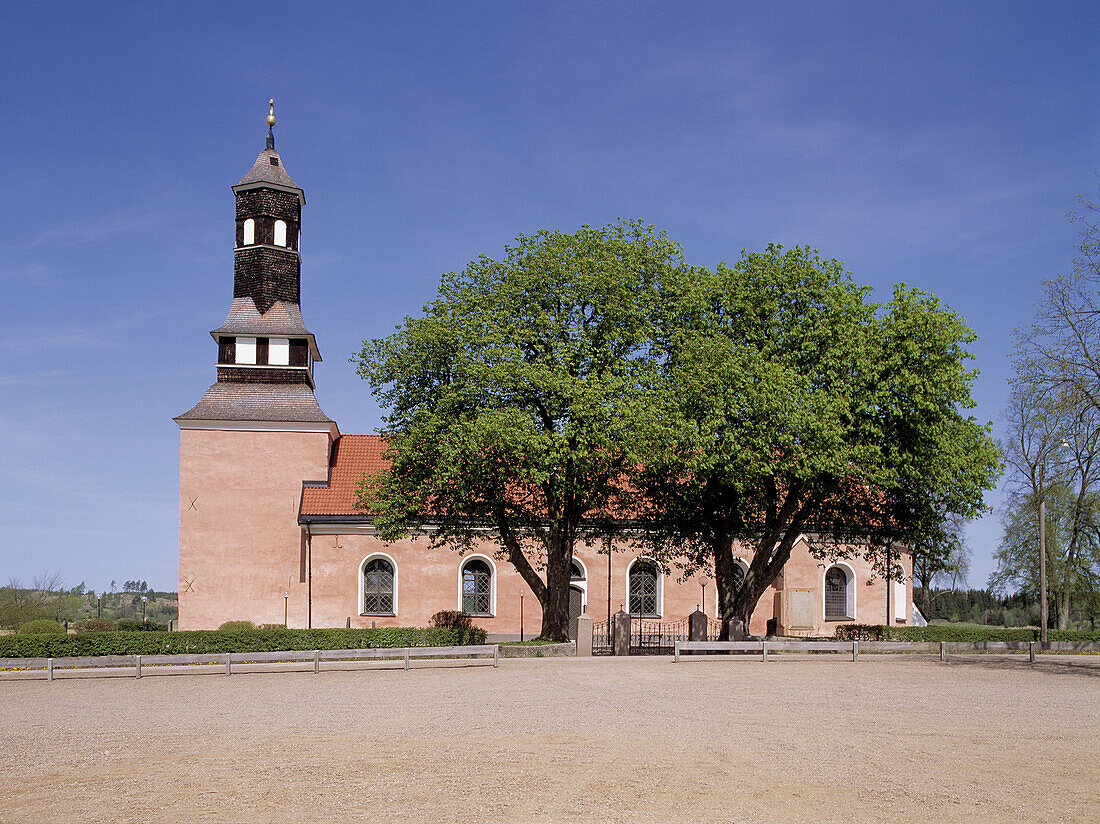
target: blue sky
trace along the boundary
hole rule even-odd
[[[364,338],[383,335],[433,297],[439,277],[483,253],[496,257],[518,233],[638,217],[668,230],[692,263],[709,267],[771,242],[815,245],[885,297],[899,280],[936,293],[976,329],[977,418],[997,421],[1005,403],[1012,329],[1028,322],[1044,277],[1069,271],[1078,230],[1065,217],[1080,193],[1095,194],[1099,175],[1100,5],[1093,3],[422,3],[6,4],[0,39],[0,198],[0,277],[6,323],[0,333],[0,582],[57,570],[69,585],[141,578],[160,589],[176,589],[178,430],[171,418],[191,407],[215,376],[216,349],[207,332],[222,323],[232,294],[233,184],[263,147],[267,98],[277,98],[277,147],[308,200],[303,216],[303,314],[321,346],[317,397],[345,433],[374,431],[380,413],[348,360]],[[1000,531],[994,517],[971,527],[974,585],[984,585]]]

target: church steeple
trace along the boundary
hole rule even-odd
[[[267,116],[267,143],[250,170],[232,188],[236,201],[233,299],[225,324],[210,333],[218,343],[218,382],[209,388],[197,406],[175,420],[328,421],[313,396],[313,364],[321,359],[314,336],[307,330],[300,312],[300,271],[299,236],[304,193],[287,172],[274,145],[274,100]]]

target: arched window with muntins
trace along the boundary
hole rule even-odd
[[[462,571],[462,611],[467,614],[474,615],[491,615],[492,599],[492,571],[487,563],[479,559],[473,559],[464,564]]]
[[[735,559],[733,566],[733,571],[732,575],[733,583],[733,591],[735,592],[739,591],[745,579],[746,573],[746,568],[739,562]]]
[[[586,578],[584,570],[581,564],[574,560],[571,565],[571,571],[570,576],[571,580],[577,580],[582,581]]]
[[[656,566],[653,562],[646,559],[640,559],[632,564],[629,575],[629,609],[631,615],[652,616],[659,616],[658,579],[658,571]]]
[[[848,576],[844,569],[838,566],[833,566],[825,573],[825,620],[843,620],[851,617],[848,613]]]
[[[394,569],[391,563],[383,558],[374,558],[365,564],[363,570],[363,612],[367,614],[394,614]]]

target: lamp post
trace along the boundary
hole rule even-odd
[[[284,628],[288,627],[288,604],[289,592],[284,592]]]
[[[701,583],[701,591],[702,589],[701,598],[701,602],[700,611],[705,614],[705,595],[706,583],[704,579]]]
[[[524,640],[523,615],[523,604],[524,594],[521,590],[520,595],[520,642],[522,643]]]
[[[143,617],[142,621],[143,627],[146,623],[146,614],[147,596],[143,595],[141,599],[143,606]]]

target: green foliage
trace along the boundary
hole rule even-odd
[[[165,632],[168,626],[151,621],[143,621],[136,619],[124,619],[117,622],[117,629],[122,632]]]
[[[108,655],[206,654],[295,650],[307,651],[314,650],[476,645],[485,643],[486,632],[478,627],[465,630],[439,628],[315,629],[311,630],[278,628],[269,630],[221,631],[195,631],[155,633],[108,632],[67,636],[38,635],[34,636],[0,636],[0,658],[62,657]]]
[[[36,619],[27,622],[21,625],[18,630],[19,635],[40,635],[44,634],[53,635],[66,635],[66,630],[59,622],[49,619]]]
[[[820,557],[861,553],[884,575],[898,575],[895,544],[915,545],[949,514],[972,515],[983,510],[982,492],[992,487],[999,472],[999,456],[987,428],[966,416],[974,374],[964,367],[975,334],[932,295],[898,286],[890,303],[882,307],[868,300],[869,288],[854,284],[838,260],[824,260],[805,247],[788,250],[772,245],[762,253],[745,253],[735,266],[720,265],[714,274],[693,271],[676,304],[662,316],[667,387],[661,417],[668,425],[668,449],[647,466],[643,480],[657,549],[687,570],[714,565],[723,619],[738,621],[744,629],[756,603],[782,569],[799,534],[815,534],[814,552]],[[744,577],[732,560],[735,541],[754,547],[753,561]]]
[[[566,233],[546,230],[518,238],[499,261],[484,256],[469,263],[461,274],[444,274],[437,299],[425,307],[422,318],[407,317],[392,337],[365,342],[358,358],[358,373],[371,382],[380,405],[388,410],[383,428],[391,469],[361,484],[359,505],[386,539],[395,540],[432,522],[431,544],[464,551],[484,540],[486,524],[494,527],[506,556],[541,602],[544,636],[567,641],[569,571],[574,542],[614,533],[622,526],[615,514],[631,510],[631,490],[624,471],[645,461],[661,430],[658,409],[659,358],[654,349],[654,323],[666,302],[668,283],[684,265],[681,250],[663,234],[635,221]]]
[[[429,627],[468,630],[474,627],[471,616],[457,611],[444,610],[438,612],[431,616],[429,623]]]
[[[840,640],[955,642],[991,642],[1004,641],[1023,642],[1039,640],[1039,629],[1035,627],[1022,627],[1018,628],[944,625],[923,627],[905,627],[878,625],[846,624],[837,627],[836,638]],[[1048,638],[1052,641],[1100,641],[1100,631],[1087,632],[1051,630]]]
[[[254,622],[246,620],[232,620],[220,624],[219,631],[228,632],[241,632],[256,631],[258,628]]]
[[[103,632],[116,631],[118,628],[117,623],[109,619],[97,618],[89,618],[77,622],[73,625],[78,634],[97,632]]]

